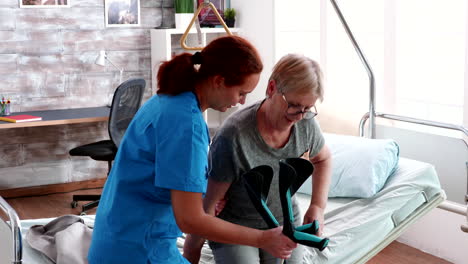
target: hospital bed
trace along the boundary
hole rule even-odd
[[[365,198],[329,198],[326,210],[324,236],[329,237],[330,242],[327,248],[322,251],[307,247],[304,263],[365,263],[399,236],[406,228],[445,200],[445,193],[441,188],[436,171],[432,165],[424,162],[404,158],[400,158],[396,170],[386,179],[385,184],[375,195]],[[17,215],[4,199],[0,198],[0,207],[3,213],[3,221],[0,221],[0,264],[20,263],[33,264],[53,263],[48,259],[33,249],[24,241],[25,234],[32,225],[45,224],[53,219],[19,220]],[[367,120],[370,120],[368,137],[374,138],[375,132],[375,119],[378,117],[419,124],[459,130],[468,135],[467,130],[462,127],[375,112],[375,96],[374,79],[372,71],[347,25],[335,1],[331,1],[369,75],[370,85],[370,99],[369,112],[362,118],[360,126],[360,135],[364,136],[364,126]],[[295,196],[300,205],[300,210],[304,212],[309,202],[310,196],[307,190],[302,189]],[[209,248],[205,245],[202,251],[202,258],[200,263],[214,263],[213,257]],[[86,224],[92,226],[94,217],[95,216],[82,216]],[[184,236],[178,239],[179,249],[183,246]]]
[[[326,250],[320,251],[313,248],[307,248],[304,263],[364,263],[394,240],[410,225],[419,218],[440,204],[445,198],[445,193],[440,187],[436,171],[431,164],[404,158],[400,158],[395,171],[387,178],[383,187],[377,194],[367,198],[330,198],[326,210],[324,236],[331,238]],[[5,221],[0,221],[0,264],[20,263],[29,264],[39,264],[52,263],[49,259],[29,246],[25,239],[25,235],[32,225],[44,225],[53,219],[19,220],[16,213],[5,200],[0,197],[0,207],[4,213]],[[301,188],[295,196],[300,205],[300,209],[303,213],[309,204],[310,192],[307,188]],[[202,259],[200,263],[214,263],[210,248],[205,245],[202,252]],[[89,226],[93,225],[94,215],[83,216],[85,223]],[[179,248],[182,248],[184,239],[182,236],[178,241]],[[343,136],[346,140],[349,136]],[[340,139],[339,135],[334,137]]]

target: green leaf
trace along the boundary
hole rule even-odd
[[[178,13],[194,13],[193,5],[193,1],[191,0],[175,0],[174,2],[175,12]]]

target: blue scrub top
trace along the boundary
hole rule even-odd
[[[105,185],[97,212],[90,250],[88,255],[89,263],[189,263],[180,254],[176,245],[176,239],[182,234],[176,223],[171,203],[170,190],[177,190],[191,192],[205,193],[207,182],[206,174],[209,139],[209,133],[196,97],[191,91],[174,96],[164,95],[155,95],[143,105],[130,124],[121,143],[110,174]]]

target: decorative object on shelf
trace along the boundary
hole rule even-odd
[[[69,2],[72,0],[19,0],[20,9],[21,8],[55,8],[68,7],[70,6]]]
[[[129,27],[140,26],[140,0],[105,0],[105,23],[106,27]]]
[[[106,50],[101,50],[95,61],[95,64],[102,66],[105,66],[106,64],[106,60],[114,67],[119,70],[119,86],[122,82],[123,68],[120,68],[115,65],[108,57],[105,51]],[[107,105],[110,106],[112,103],[113,93],[113,89],[111,89],[108,95],[108,101]]]
[[[191,47],[186,45],[186,40],[191,28],[196,21],[198,22],[198,16],[203,9],[207,8],[211,9],[222,26],[228,35],[232,35],[231,31],[229,29],[221,16],[214,5],[209,1],[211,0],[204,0],[199,6],[192,18],[190,22],[180,40],[181,47],[186,50],[201,50],[204,48],[200,46],[196,47]],[[199,37],[200,40],[201,38],[201,30],[198,24],[196,28],[197,29]]]
[[[166,5],[165,2],[173,2],[169,0],[161,0],[161,6],[160,4],[161,14],[161,22],[160,26],[156,27],[156,29],[167,29],[172,27],[168,25],[167,24],[167,18],[165,16],[164,8],[167,7],[167,3]]]
[[[221,25],[220,21],[219,21],[214,13],[213,9],[205,8],[206,9],[202,9],[199,15],[200,26],[203,27],[215,27]],[[224,0],[211,0],[208,2],[211,2],[215,7],[219,14],[223,17],[224,7]],[[202,5],[202,4],[207,1],[203,0],[198,0],[198,6]]]
[[[224,21],[225,21],[227,26],[230,27],[234,27],[235,25],[236,10],[233,8],[226,8],[224,11]]]
[[[0,102],[0,116],[7,116],[11,114],[11,110],[10,108],[11,102],[10,98],[8,98],[2,97],[2,100]]]
[[[194,5],[193,0],[174,0],[175,16],[175,24],[176,28],[181,28],[179,29],[185,28],[188,26],[193,16],[194,12]]]

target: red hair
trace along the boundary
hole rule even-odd
[[[157,74],[158,88],[157,94],[166,94],[175,95],[189,91],[194,91],[196,84],[209,78],[218,75],[224,78],[226,86],[242,85],[249,75],[260,73],[263,67],[259,54],[253,45],[243,38],[236,36],[224,36],[216,39],[209,43],[197,56],[196,61],[191,53],[184,53],[176,56],[171,60],[162,63]],[[201,65],[197,71],[194,66],[194,62]]]

